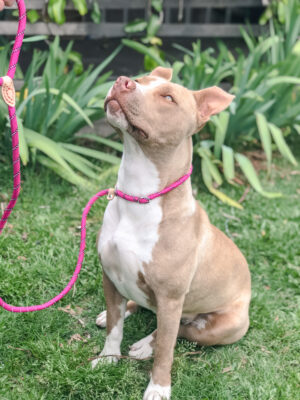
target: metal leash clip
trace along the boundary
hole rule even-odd
[[[107,198],[107,200],[113,200],[115,196],[115,190],[114,188],[110,188],[108,191]]]

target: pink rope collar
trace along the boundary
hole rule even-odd
[[[19,146],[18,129],[15,106],[15,97],[13,84],[12,80],[14,76],[23,39],[26,25],[26,12],[25,5],[23,0],[16,0],[19,11],[19,20],[18,31],[13,48],[10,60],[8,72],[6,77],[0,78],[0,86],[2,86],[2,90],[4,101],[7,102],[11,128],[12,146],[13,172],[13,192],[9,203],[0,221],[0,236],[11,212],[16,204],[20,190],[20,167]],[[106,189],[99,192],[91,198],[85,207],[82,215],[81,226],[81,236],[80,247],[76,267],[72,277],[67,285],[62,292],[47,302],[39,305],[17,307],[6,303],[0,297],[0,306],[6,310],[11,312],[22,313],[42,310],[51,306],[60,300],[70,291],[77,279],[81,269],[84,258],[84,253],[86,245],[86,222],[87,216],[93,204],[101,197],[107,195],[108,200],[112,200],[115,195],[125,200],[142,204],[147,204],[152,200],[169,192],[185,182],[190,176],[192,172],[192,165],[189,172],[173,183],[159,192],[151,194],[146,197],[140,197],[128,195],[117,189]]]
[[[127,194],[126,194],[120,190],[116,189],[109,189],[108,199],[110,200],[115,196],[121,197],[122,198],[128,201],[134,202],[142,204],[146,204],[150,202],[150,201],[167,193],[184,183],[190,176],[191,175],[193,170],[193,166],[191,166],[190,169],[187,174],[184,175],[176,181],[167,187],[160,191],[149,195],[145,197],[132,196]]]

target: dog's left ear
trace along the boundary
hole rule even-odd
[[[159,67],[161,66],[157,67],[150,73],[150,76],[156,76],[165,79],[169,81],[172,79],[172,74],[173,72],[171,68],[169,68]]]
[[[211,116],[219,113],[224,110],[228,107],[235,97],[234,96],[215,86],[212,87],[193,92],[196,102],[198,111],[198,115],[199,123],[203,124],[208,121]]]

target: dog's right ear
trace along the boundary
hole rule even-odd
[[[169,81],[171,81],[173,72],[172,69],[173,68],[168,68],[160,67],[161,66],[157,67],[150,73],[150,76],[154,76],[159,77],[165,79]]]

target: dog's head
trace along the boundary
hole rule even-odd
[[[216,86],[197,91],[191,91],[177,84],[170,82],[172,77],[172,69],[157,66],[149,75],[133,80],[122,75],[118,78],[106,97],[105,106],[109,123],[114,127],[133,136],[138,142],[143,144],[178,145],[184,138],[197,132],[201,129],[211,116],[220,112],[228,107],[234,97]]]

